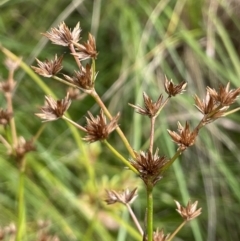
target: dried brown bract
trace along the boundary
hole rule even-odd
[[[41,75],[48,78],[53,76],[57,74],[63,67],[62,65],[63,55],[58,58],[56,54],[54,60],[47,60],[44,62],[39,61],[41,60],[36,59],[37,63],[38,63],[38,67],[32,66],[31,66],[37,74]]]
[[[177,201],[175,201],[175,202],[177,206],[177,207],[176,211],[182,216],[184,220],[189,221],[195,218],[201,214],[201,212],[202,208],[197,209],[198,201],[195,201],[192,205],[191,201],[189,201],[186,207],[186,208],[180,205],[181,204]]]
[[[195,142],[195,140],[198,134],[198,131],[196,130],[195,129],[192,133],[190,130],[189,124],[187,121],[184,128],[178,121],[178,130],[179,134],[173,131],[168,130],[168,132],[174,142],[178,144],[179,147],[178,150],[183,151],[188,147],[192,146]]]
[[[72,32],[68,27],[63,21],[58,27],[59,28],[51,28],[51,31],[42,34],[45,36],[51,41],[52,41],[52,43],[57,45],[68,46],[74,42],[78,42],[80,38],[81,28],[80,29],[80,25],[79,21],[73,30]]]
[[[107,199],[104,201],[106,201],[108,205],[113,204],[118,202],[121,203],[125,204],[129,204],[133,203],[137,196],[137,188],[135,188],[131,191],[128,189],[122,190],[124,191],[119,192],[112,190],[106,190],[107,194]]]
[[[168,159],[165,157],[160,157],[158,156],[158,152],[159,150],[157,149],[154,155],[149,151],[147,152],[140,151],[140,153],[135,152],[135,159],[131,159],[130,161],[132,165],[133,166],[138,170],[140,174],[140,178],[143,180],[146,185],[150,184],[155,185],[162,177],[162,173],[164,166],[168,163]]]
[[[164,235],[163,228],[160,232],[158,229],[153,233],[153,241],[167,241],[170,235],[171,234]]]
[[[131,104],[128,104],[137,110],[135,111],[140,114],[149,116],[150,118],[156,116],[158,112],[161,107],[163,98],[162,94],[161,94],[156,102],[153,102],[148,95],[144,92],[143,91],[143,96],[145,108],[143,108],[139,106]]]
[[[80,71],[75,71],[75,75],[71,77],[64,75],[65,79],[70,82],[74,84],[82,89],[87,90],[93,89],[94,85],[94,83],[96,76],[93,77],[92,74],[91,64],[87,64],[85,69],[82,65]]]
[[[96,59],[98,54],[96,50],[96,45],[94,36],[89,33],[87,42],[82,44],[75,44],[77,48],[77,52],[78,50],[79,52],[73,54],[76,56],[81,60],[79,61],[85,60],[91,58]]]
[[[165,80],[164,85],[166,93],[170,96],[168,97],[175,96],[178,94],[184,93],[182,92],[186,90],[185,89],[187,85],[188,84],[184,81],[177,85],[173,84],[172,80],[169,81],[165,76]]]
[[[228,106],[234,103],[237,97],[239,96],[240,92],[240,87],[236,89],[229,90],[230,86],[230,85],[229,81],[228,83],[225,87],[222,85],[220,85],[218,93],[216,90],[209,87],[207,87],[207,92],[208,90],[209,94],[215,101],[220,103],[222,107],[223,106]]]
[[[87,123],[87,124],[85,127],[86,131],[87,129],[87,134],[85,138],[83,138],[84,140],[89,142],[93,142],[106,139],[110,133],[114,131],[118,126],[117,122],[120,116],[120,113],[119,113],[114,117],[112,119],[107,125],[107,122],[106,117],[101,108],[100,114],[95,119],[94,117],[89,111],[88,114],[90,118],[86,117]]]
[[[44,122],[57,120],[58,119],[62,117],[69,107],[71,103],[71,101],[68,94],[67,95],[64,99],[58,100],[57,101],[53,99],[53,98],[49,96],[45,96],[45,106],[44,106],[40,108],[41,112],[42,113],[36,113],[35,115],[42,119]]]
[[[6,93],[10,93],[14,90],[16,83],[15,81],[3,81],[1,82],[0,83],[0,91],[6,94]]]
[[[5,125],[9,124],[11,117],[12,119],[13,114],[6,110],[4,110],[0,108],[0,125],[7,126]]]
[[[19,137],[18,142],[18,144],[16,148],[15,147],[16,156],[18,160],[21,160],[23,156],[27,154],[28,152],[35,151],[36,149],[36,147],[34,145],[32,140],[28,141],[26,141],[23,137]]]
[[[217,101],[207,92],[205,99],[201,100],[200,99],[196,94],[194,98],[195,102],[195,105],[199,111],[203,114],[204,114],[203,123],[204,124],[202,125],[207,124],[223,116],[225,112],[228,108],[228,106],[221,106],[219,102],[215,102]]]

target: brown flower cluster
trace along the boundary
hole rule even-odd
[[[173,84],[172,80],[169,81],[165,76],[165,80],[164,85],[166,93],[170,96],[168,97],[175,96],[178,94],[184,93],[182,92],[186,90],[185,89],[187,85],[188,84],[184,81],[177,85]]]
[[[63,55],[62,56],[58,58],[56,54],[54,60],[47,60],[44,62],[39,61],[41,60],[36,59],[37,63],[38,63],[38,67],[32,66],[31,66],[37,74],[41,75],[45,77],[49,78],[57,74],[63,67],[62,65]]]
[[[220,86],[218,91],[209,87],[207,87],[207,93],[205,99],[201,100],[200,99],[196,94],[194,98],[195,100],[195,105],[200,112],[205,115],[204,116],[203,121],[203,125],[207,124],[223,116],[226,112],[226,111],[229,107],[229,106],[235,102],[240,93],[240,88],[229,90],[230,86],[229,82],[225,87],[222,85]]]
[[[34,145],[32,140],[28,141],[26,141],[23,137],[19,137],[18,142],[18,144],[16,148],[15,149],[16,157],[19,161],[20,160],[29,152],[37,150],[36,149],[36,147]]]
[[[130,161],[133,167],[137,169],[139,172],[140,177],[144,182],[146,185],[150,184],[155,185],[162,177],[162,173],[163,169],[168,162],[168,160],[165,156],[161,157],[158,156],[158,152],[159,150],[157,149],[154,155],[149,151],[147,152],[140,151],[140,153],[135,152],[135,159],[131,159]]]
[[[82,61],[91,58],[96,59],[98,54],[96,48],[96,44],[94,36],[89,33],[87,42],[86,42],[82,44],[75,44],[76,48],[77,46],[77,51],[80,51],[76,53],[74,55],[78,57],[80,61]]]
[[[52,41],[52,43],[57,45],[68,46],[74,42],[78,42],[80,39],[81,27],[80,29],[80,25],[79,21],[73,30],[72,32],[68,27],[63,21],[58,27],[59,28],[52,28],[51,31],[42,34],[45,36],[51,41]]]
[[[0,125],[1,125],[5,126],[9,124],[11,117],[12,119],[13,114],[6,110],[4,110],[0,108]]]
[[[177,207],[176,211],[181,215],[184,220],[189,221],[195,218],[201,214],[201,212],[202,208],[197,209],[198,201],[195,201],[192,205],[191,201],[189,201],[186,207],[181,206],[179,202],[177,201],[175,201],[175,202],[177,206]]]
[[[62,117],[69,107],[71,103],[71,101],[68,94],[67,95],[64,99],[58,100],[57,101],[53,99],[53,98],[49,96],[45,96],[45,102],[46,100],[45,106],[44,106],[40,108],[41,112],[42,113],[36,113],[35,115],[42,119],[44,122],[57,120],[58,119]]]
[[[66,75],[64,75],[65,79],[71,83],[72,83],[77,86],[84,90],[88,90],[93,89],[96,76],[96,74],[94,77],[92,72],[91,65],[89,64],[87,64],[85,69],[82,65],[80,71],[75,71],[75,75],[71,77]]]
[[[178,150],[183,151],[187,148],[191,146],[195,143],[195,140],[198,134],[198,133],[197,129],[191,132],[190,129],[189,124],[187,121],[184,128],[178,121],[178,133],[177,133],[173,131],[168,130],[168,132],[174,142],[178,144],[179,147]]]
[[[86,117],[87,123],[87,124],[85,127],[87,134],[85,138],[83,138],[84,140],[89,142],[93,142],[106,139],[110,133],[114,131],[118,126],[117,122],[120,116],[120,113],[119,113],[114,117],[112,119],[107,125],[107,122],[106,117],[101,108],[100,114],[95,118],[89,111],[88,114],[90,118]]]
[[[112,190],[106,190],[107,194],[107,199],[105,200],[108,205],[113,204],[118,202],[121,203],[126,204],[130,204],[134,202],[134,201],[137,197],[137,188],[135,188],[131,191],[128,189],[122,190],[124,191],[119,192]]]
[[[128,104],[137,110],[135,111],[140,114],[149,116],[150,118],[156,116],[158,113],[162,105],[162,102],[163,98],[162,94],[161,94],[156,102],[153,102],[151,98],[144,92],[143,91],[143,96],[145,108],[143,108],[139,106],[131,104]]]
[[[153,233],[153,241],[167,241],[170,236],[170,234],[164,235],[163,228],[160,232],[158,229]]]

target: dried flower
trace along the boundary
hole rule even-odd
[[[53,98],[49,96],[45,96],[45,102],[46,100],[45,106],[44,106],[40,108],[41,112],[42,113],[36,113],[35,115],[44,120],[43,121],[43,122],[52,121],[56,120],[62,117],[69,107],[71,103],[68,92],[67,95],[64,99],[58,100],[57,101],[53,99]]]
[[[95,119],[93,116],[89,111],[88,114],[90,118],[86,117],[87,123],[87,124],[85,127],[86,131],[87,129],[87,134],[85,138],[82,139],[89,142],[93,142],[106,139],[111,132],[115,130],[118,126],[117,122],[120,116],[120,113],[119,113],[114,117],[112,119],[107,125],[107,122],[106,117],[101,108],[100,114]]]
[[[145,92],[143,92],[143,96],[145,108],[142,108],[142,107],[130,104],[129,105],[136,109],[136,112],[140,114],[149,116],[150,118],[156,116],[162,104],[162,100],[163,98],[162,94],[161,94],[156,102],[153,102]]]
[[[0,125],[7,126],[5,125],[9,124],[11,117],[12,119],[13,114],[6,110],[4,110],[0,108]]]
[[[135,152],[135,159],[131,159],[130,161],[132,165],[133,166],[139,171],[141,179],[145,182],[146,185],[150,183],[154,185],[163,177],[161,176],[164,166],[167,164],[168,160],[164,156],[159,158],[158,153],[159,149],[157,149],[154,155],[149,151],[147,152],[140,151],[140,153]]]
[[[154,232],[153,237],[153,241],[167,241],[170,235],[171,234],[164,235],[163,228],[160,232],[158,229]]]
[[[108,205],[113,204],[118,202],[121,203],[125,204],[129,204],[133,203],[137,196],[137,188],[135,188],[131,191],[128,189],[122,190],[124,191],[119,192],[112,190],[106,190],[108,198],[105,200],[106,201]]]
[[[215,102],[217,101],[207,92],[205,99],[201,101],[199,97],[196,94],[194,98],[195,100],[195,105],[201,113],[205,115],[203,119],[203,124],[207,124],[223,116],[225,112],[228,108],[228,106],[224,106],[222,107],[219,102]]]
[[[20,58],[17,60],[13,60],[9,58],[7,58],[4,63],[6,67],[9,71],[14,71],[19,67],[20,61],[21,63],[22,58]]]
[[[78,51],[81,51],[73,54],[73,55],[77,56],[80,60],[80,61],[85,60],[91,58],[96,59],[98,54],[96,50],[96,45],[94,36],[89,33],[88,37],[88,41],[86,43],[80,44],[75,44],[77,48]]]
[[[85,90],[88,90],[93,89],[94,85],[94,80],[95,82],[96,74],[92,80],[92,72],[91,65],[89,64],[87,64],[85,69],[82,65],[80,71],[75,71],[75,75],[72,77],[68,77],[70,76],[64,75],[64,76],[66,80]]]
[[[15,147],[16,156],[18,160],[21,160],[24,155],[29,152],[37,150],[36,149],[34,145],[32,140],[28,141],[26,141],[23,137],[19,137],[18,142],[18,144],[16,148]]]
[[[73,30],[72,32],[68,27],[63,21],[58,27],[59,28],[51,28],[51,31],[42,34],[52,41],[53,44],[65,46],[72,44],[72,42],[78,42],[80,38],[80,34],[81,30],[79,21]]]
[[[229,90],[230,85],[229,81],[226,86],[220,85],[218,93],[216,90],[209,87],[207,87],[207,90],[210,96],[217,102],[218,102],[223,106],[228,106],[234,103],[237,97],[239,96],[240,92],[240,87],[236,89]]]
[[[165,76],[165,81],[164,85],[166,93],[170,96],[168,97],[175,96],[178,94],[184,93],[182,92],[186,90],[185,89],[187,85],[188,84],[184,81],[177,85],[173,84],[172,80],[169,81]]]
[[[16,84],[16,82],[14,81],[4,81],[0,82],[0,91],[2,91],[4,93],[11,93],[13,90]]]
[[[36,59],[37,62],[39,67],[31,66],[37,74],[41,75],[45,77],[52,77],[52,76],[57,74],[63,67],[62,65],[63,55],[62,56],[58,58],[56,54],[54,60],[47,60],[44,62],[39,61],[41,60]]]
[[[187,147],[192,146],[195,142],[195,140],[198,134],[198,132],[199,131],[195,130],[192,132],[190,131],[189,124],[187,121],[184,128],[178,121],[178,130],[179,134],[173,131],[168,130],[168,132],[174,142],[177,143],[179,147],[178,150],[184,151]]]
[[[191,201],[189,201],[186,208],[182,206],[181,206],[179,202],[175,200],[175,204],[176,202],[177,207],[176,211],[182,216],[184,220],[189,221],[195,218],[201,214],[202,207],[197,210],[198,201],[195,201],[192,205]]]

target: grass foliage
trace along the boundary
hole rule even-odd
[[[55,53],[67,55],[63,63],[66,74],[71,73],[74,63],[63,48],[50,44],[45,37],[39,34],[64,21],[73,28],[80,20],[83,40],[87,38],[88,31],[95,35],[99,54],[95,67],[99,72],[96,84],[96,88],[113,115],[121,111],[121,127],[136,150],[143,149],[148,143],[149,124],[144,117],[136,114],[128,103],[141,104],[143,90],[156,99],[163,90],[164,75],[178,83],[185,79],[188,83],[187,91],[182,95],[172,100],[157,122],[155,141],[160,149],[160,153],[172,156],[177,148],[167,133],[166,129],[176,129],[177,121],[191,120],[195,124],[201,117],[194,106],[193,93],[203,96],[207,85],[218,89],[219,82],[225,85],[229,80],[232,88],[239,87],[240,73],[239,46],[240,26],[239,15],[240,5],[237,0],[197,0],[164,0],[118,1],[100,0],[90,1],[83,0],[61,1],[57,0],[45,1],[8,0],[0,2],[0,40],[2,45],[18,56],[22,56],[25,63],[16,73],[17,87],[14,98],[15,117],[18,133],[29,138],[36,133],[42,124],[34,114],[43,102],[45,93],[62,98],[66,89],[61,83],[36,76],[28,66],[33,64],[35,56],[40,59],[52,58]],[[99,143],[89,145],[82,142],[79,132],[61,120],[48,124],[37,143],[37,151],[28,155],[25,186],[26,216],[28,240],[32,240],[39,220],[51,220],[50,232],[57,234],[61,240],[105,240],[110,241],[141,240],[126,212],[120,205],[108,206],[104,203],[105,189],[120,189],[139,186],[139,196],[133,207],[138,215],[143,221],[145,201],[140,182],[116,160],[106,148]],[[181,200],[185,205],[189,198],[199,200],[199,204],[203,209],[202,215],[195,221],[183,229],[175,240],[191,241],[240,240],[239,207],[240,203],[239,146],[240,118],[238,112],[211,124],[201,132],[196,145],[183,154],[166,174],[165,178],[159,183],[154,193],[154,218],[156,227],[163,227],[166,233],[171,232],[178,224],[180,217],[175,211],[174,199]],[[0,144],[0,227],[17,221],[16,200],[18,173],[15,162],[7,157],[4,149]],[[95,114],[99,109],[90,97],[86,97],[84,101],[74,102],[69,110],[69,115],[81,124],[85,122],[86,111],[90,110]],[[117,135],[113,134],[109,140],[119,150],[127,156],[125,148],[119,140]],[[0,52],[0,75],[2,79],[7,78],[7,72],[2,63],[6,57]],[[4,107],[3,97],[0,95],[0,106]]]

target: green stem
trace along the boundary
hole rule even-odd
[[[20,170],[19,176],[18,195],[18,213],[17,230],[16,241],[22,241],[24,237],[25,231],[25,208],[24,193],[24,189],[25,171],[25,161],[24,156],[23,158],[20,162],[20,167],[19,172]]]
[[[153,241],[153,188],[152,184],[148,184],[147,187],[147,238],[148,236],[147,240],[149,241]]]
[[[63,79],[55,75],[53,76],[52,77],[52,78],[62,83],[71,87],[80,89],[78,86]]]
[[[113,117],[112,116],[104,104],[99,96],[95,90],[95,88],[90,94],[95,100],[98,104],[103,110],[106,116],[107,116],[111,121]],[[135,158],[135,154],[132,148],[127,139],[122,131],[118,126],[116,129],[116,130],[123,142],[132,158]]]
[[[163,172],[167,170],[180,155],[181,155],[182,151],[180,150],[179,149],[169,161],[163,168],[162,170]]]
[[[108,140],[104,140],[103,143],[111,150],[113,154],[121,160],[128,168],[134,172],[134,173],[139,174],[139,173],[130,163],[130,162],[123,157],[109,142],[106,141]]]
[[[87,132],[87,130],[85,128],[73,121],[67,117],[63,115],[62,118],[63,119],[67,121],[73,125],[77,128],[85,132]]]
[[[186,220],[182,222],[179,226],[171,235],[167,240],[167,241],[171,241],[175,236],[187,222]]]

